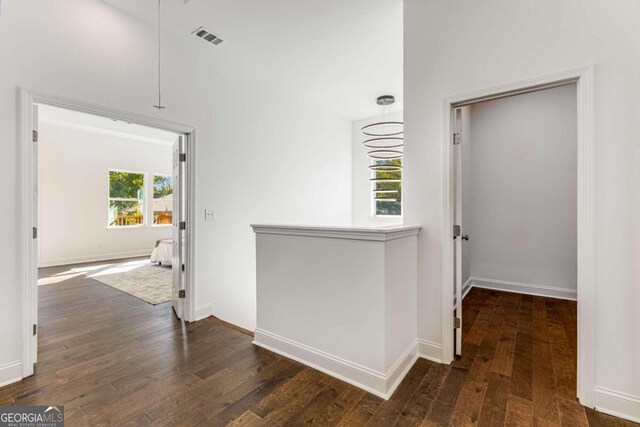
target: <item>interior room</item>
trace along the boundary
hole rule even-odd
[[[63,284],[70,280],[105,284],[153,305],[169,302],[172,298],[172,282],[173,146],[179,135],[165,131],[43,104],[38,106],[38,252],[39,285]]]
[[[576,89],[574,84],[494,100],[475,103],[461,108],[459,137],[461,183],[460,188],[460,216],[461,234],[470,239],[462,241],[462,292],[464,296],[473,286],[573,300],[577,300],[577,202]]]
[[[636,113],[640,63],[640,4],[636,1],[565,0],[462,1],[426,0],[272,0],[3,0],[0,5],[0,93],[1,194],[5,209],[0,235],[0,424],[34,414],[59,425],[320,425],[324,426],[407,425],[421,426],[504,425],[630,426],[640,422],[640,346],[639,287],[640,204]]]
[[[494,353],[487,391],[492,387],[507,394],[507,399],[518,403],[520,398],[533,398],[535,412],[556,400],[560,406],[577,394],[577,235],[577,184],[576,85],[571,84],[477,102],[453,108],[454,152],[452,173],[455,184],[453,207],[456,224],[454,234],[456,256],[454,297],[456,321],[462,326],[456,329],[455,354],[461,359],[470,358],[474,363],[479,354]],[[545,381],[533,380],[536,386],[553,384],[547,395],[537,394],[525,379],[529,370],[534,370],[534,376],[545,376]],[[473,401],[474,394],[464,390],[459,399]],[[519,359],[520,354],[529,354],[531,359]],[[462,304],[457,304],[461,294]]]

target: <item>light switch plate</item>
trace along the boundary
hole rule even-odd
[[[205,221],[213,221],[216,219],[216,215],[215,210],[209,209],[205,209]]]

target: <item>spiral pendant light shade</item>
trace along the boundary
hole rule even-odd
[[[404,123],[401,121],[392,121],[386,119],[386,107],[395,103],[395,98],[390,95],[384,95],[377,98],[377,104],[383,106],[385,119],[382,121],[369,124],[362,127],[360,132],[367,137],[362,143],[363,147],[368,149],[367,153],[370,158],[378,160],[402,159],[403,155],[403,133]],[[399,165],[397,167],[396,171],[402,169]]]
[[[390,215],[399,215],[399,205],[401,196],[402,164],[404,140],[403,136],[404,130],[404,122],[388,118],[387,107],[395,102],[394,96],[387,95],[377,98],[377,104],[383,107],[383,120],[365,125],[360,129],[365,138],[362,143],[367,152],[368,157],[372,159],[372,163],[369,167],[372,173],[371,183],[373,196],[375,203],[375,214]]]

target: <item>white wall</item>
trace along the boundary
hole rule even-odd
[[[478,280],[484,279],[522,283],[537,287],[551,287],[567,290],[566,297],[574,297],[577,283],[577,132],[576,89],[575,84],[471,105],[468,129],[463,130],[463,160],[468,176],[463,178],[463,197],[467,210],[463,224],[464,233],[470,235],[470,240],[465,242],[465,262],[469,262],[470,275]]]
[[[640,192],[636,189],[640,179],[640,144],[636,143],[640,130],[638,94],[640,90],[640,33],[637,26],[640,4],[634,0],[620,0],[613,4],[596,0],[522,0],[515,2],[500,0],[468,1],[404,0],[405,57],[405,223],[420,223],[423,227],[419,243],[419,337],[441,343],[441,234],[450,230],[442,230],[442,99],[447,96],[589,65],[595,64],[595,92],[597,212],[596,284],[595,381],[598,386],[640,398],[640,370],[636,368],[640,355],[640,313],[637,307],[640,296],[640,261]],[[632,399],[622,400],[627,408],[639,408]],[[466,66],[459,66],[462,57]]]
[[[381,115],[355,121],[352,124],[352,197],[352,225],[370,226],[398,224],[402,224],[402,218],[390,217],[380,217],[372,216],[372,200],[371,171],[369,168],[371,161],[367,154],[367,149],[362,146],[362,142],[368,137],[363,136],[361,132],[362,127],[368,124],[380,121],[385,120],[385,116]],[[387,120],[398,121],[403,121],[403,115],[401,111],[392,111],[386,117]]]
[[[80,262],[150,254],[157,239],[171,237],[171,226],[153,226],[153,218],[149,215],[152,209],[153,191],[152,180],[154,174],[172,175],[172,149],[171,145],[137,141],[70,126],[40,121],[39,132],[39,232],[40,266],[59,265]],[[108,229],[108,169],[119,169],[146,173],[146,193],[145,215],[149,223],[144,227]]]
[[[0,233],[0,291],[4,297],[0,300],[0,365],[21,359],[21,230],[16,226],[21,215],[17,126],[18,120],[18,85],[71,98],[190,125],[197,128],[196,184],[198,220],[196,242],[196,306],[234,324],[251,330],[255,324],[255,245],[250,223],[271,222],[324,223],[349,223],[351,216],[351,122],[308,101],[302,91],[293,92],[285,82],[258,72],[256,67],[242,67],[225,60],[225,49],[217,50],[187,35],[183,40],[165,36],[163,47],[163,102],[168,108],[159,112],[151,106],[156,103],[156,29],[98,0],[22,0],[3,2],[0,30],[0,139],[3,152],[0,170],[0,195],[6,208]],[[216,209],[217,221],[204,222],[204,208]]]

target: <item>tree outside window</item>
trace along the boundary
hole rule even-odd
[[[398,216],[402,215],[402,194],[401,171],[394,172],[374,171],[374,177],[378,179],[383,178],[393,180],[393,182],[375,182],[373,192],[375,216]],[[402,159],[390,159],[388,160],[376,160],[375,164],[379,165],[398,166],[402,166]]]
[[[144,177],[144,173],[138,172],[133,172],[109,170],[109,192],[108,227],[127,227],[144,225],[144,190],[145,186]]]
[[[173,221],[173,177],[169,175],[161,175],[157,174],[153,176],[153,221],[154,225],[170,225]]]

